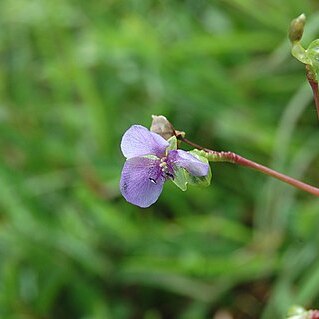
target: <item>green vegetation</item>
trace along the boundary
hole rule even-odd
[[[291,56],[287,32],[291,20],[304,11],[308,18],[303,41],[305,47],[319,35],[319,3],[314,0],[226,0],[222,1],[80,0],[1,0],[0,5],[0,244],[0,317],[4,319],[214,319],[216,312],[225,311],[233,318],[281,319],[292,304],[319,308],[319,202],[317,198],[253,171],[219,162],[212,166],[213,182],[209,188],[190,188],[184,193],[171,183],[167,183],[158,202],[147,210],[130,205],[120,196],[118,184],[124,159],[119,150],[121,135],[132,124],[151,125],[151,114],[163,114],[192,140],[216,150],[230,150],[315,185],[319,185],[319,130],[311,89],[306,81],[304,66]]]

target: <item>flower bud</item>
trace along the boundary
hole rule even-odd
[[[175,131],[173,126],[167,119],[167,118],[161,115],[157,116],[156,115],[152,115],[152,125],[151,123],[150,131],[158,134],[164,138],[164,139],[168,140],[170,137],[175,136]]]
[[[295,305],[289,308],[286,318],[287,319],[308,319],[308,312],[302,307]]]
[[[296,18],[291,22],[289,30],[289,39],[292,43],[297,42],[298,42],[301,40],[304,30],[304,29],[306,18],[305,14],[302,14]]]

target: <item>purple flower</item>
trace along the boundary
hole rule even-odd
[[[209,165],[201,161],[194,156],[183,150],[170,150],[168,141],[167,141],[159,135],[150,131],[144,127],[139,125],[132,125],[124,134],[121,143],[121,149],[123,154],[127,159],[123,168],[120,183],[120,189],[122,194],[127,201],[141,207],[148,207],[156,201],[162,191],[163,185],[166,180],[174,179],[176,171],[180,168],[184,169],[194,176],[206,176],[209,171]]]

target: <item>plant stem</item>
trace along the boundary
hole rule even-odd
[[[319,120],[319,97],[318,86],[318,82],[314,73],[307,64],[306,67],[306,73],[307,79],[311,87],[316,108],[318,120]]]
[[[231,152],[219,152],[208,149],[196,144],[181,136],[178,136],[180,140],[189,145],[197,148],[206,152],[208,160],[214,162],[227,162],[247,167],[258,171],[264,174],[271,176],[288,184],[294,187],[312,194],[319,197],[319,188],[310,185],[302,182],[293,178],[262,165],[255,162],[247,159],[235,153]]]

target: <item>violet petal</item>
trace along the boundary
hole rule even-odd
[[[165,155],[165,151],[169,144],[166,140],[159,135],[155,133],[151,132],[146,128],[142,126],[138,125],[133,125],[125,132],[122,138],[121,145],[121,149],[123,154],[126,158],[130,158],[139,156],[150,155],[155,155],[161,157]]]
[[[145,208],[153,204],[158,198],[162,190],[165,179],[161,175],[160,161],[143,157],[135,157],[127,160],[124,165],[122,172],[120,183],[120,189],[122,194],[127,201],[135,205]]]
[[[188,172],[194,176],[205,176],[208,174],[209,170],[209,166],[208,164],[201,161],[194,156],[185,151],[181,150],[173,150],[169,152],[168,156],[168,160],[172,163],[187,170]]]

